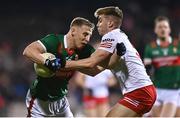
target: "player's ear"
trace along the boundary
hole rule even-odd
[[[108,27],[111,28],[113,27],[114,23],[112,20],[109,20],[108,23]]]
[[[71,30],[71,35],[74,36],[76,30],[75,27],[71,27],[70,32]]]

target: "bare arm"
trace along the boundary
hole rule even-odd
[[[100,62],[104,62],[103,61],[111,56],[111,53],[108,52],[103,50],[97,49],[91,56],[91,57],[84,59],[83,59],[76,61],[67,61],[65,67],[65,68],[78,69],[88,69],[93,68],[100,64],[102,63]],[[107,67],[107,65],[105,64],[102,66]]]
[[[119,57],[116,53],[112,53],[114,54],[112,55],[108,64],[109,69],[111,69],[115,67],[116,65],[117,67],[117,64],[120,60],[120,55]]]
[[[41,54],[45,52],[44,48],[40,45],[40,42],[39,44],[36,40],[35,42],[33,42],[24,49],[23,54],[25,56],[34,62],[40,64],[44,64],[45,60],[41,55]]]
[[[116,85],[117,83],[117,79],[113,76],[111,76],[108,80],[108,86],[111,87]]]
[[[76,72],[75,76],[75,80],[76,84],[82,88],[86,87],[85,86],[85,75],[83,73],[77,72]]]
[[[77,70],[85,74],[92,76],[94,76],[98,74],[104,70],[106,69],[100,66],[97,66],[93,68],[77,69]]]
[[[91,57],[84,59],[83,59],[76,61],[67,61],[66,64],[65,68],[75,69],[89,75],[95,75],[95,73],[97,74],[103,70],[108,67],[108,63],[104,63],[104,61],[107,62],[105,61],[109,61],[111,54],[112,53],[99,49],[97,49],[91,56]],[[96,65],[100,65],[103,67],[98,66]]]

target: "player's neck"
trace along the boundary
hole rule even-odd
[[[118,27],[114,26],[112,28],[111,26],[108,30],[108,32],[111,32],[113,30],[118,29]]]
[[[74,42],[72,37],[68,32],[66,36],[67,44],[67,48],[70,49],[74,49],[75,45],[74,47]]]
[[[165,47],[169,46],[170,42],[171,44],[170,39],[170,35],[169,37],[163,38],[159,38],[160,40],[160,45],[161,47]]]
[[[169,40],[170,36],[167,37],[159,38],[161,42],[169,42]]]

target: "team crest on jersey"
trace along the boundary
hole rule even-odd
[[[168,53],[168,49],[162,49],[164,55],[166,56]]]
[[[177,48],[175,46],[173,49],[174,54],[175,53],[177,53]]]
[[[102,41],[100,45],[100,47],[109,48],[113,47],[112,46],[112,42],[116,40],[113,39],[107,38],[103,40]]]

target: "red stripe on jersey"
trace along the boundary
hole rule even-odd
[[[102,47],[107,48],[111,48],[113,46],[99,46]]]
[[[100,47],[111,48],[112,47],[112,43],[106,42],[105,43],[101,43],[100,46]]]
[[[111,44],[112,46],[112,43],[108,42],[103,42],[105,43],[101,43],[100,45],[104,45]]]
[[[180,56],[168,56],[166,57],[158,57],[153,59],[152,61],[153,65],[157,68],[164,66],[180,66]]]
[[[34,102],[35,98],[33,96],[30,101],[30,104],[28,108],[26,109],[28,109],[28,113],[27,117],[31,117],[31,112]]]

